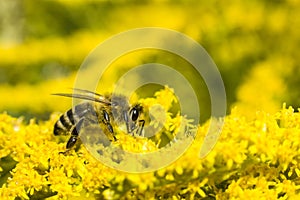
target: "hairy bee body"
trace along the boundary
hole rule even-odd
[[[75,106],[60,116],[60,117],[54,126],[54,135],[66,135],[70,134],[70,137],[66,145],[66,148],[69,149],[73,147],[76,143],[78,139],[81,129],[87,126],[92,125],[98,124],[102,129],[105,134],[113,140],[116,140],[115,134],[114,127],[124,124],[126,126],[127,132],[133,134],[136,129],[136,134],[141,134],[144,124],[144,120],[139,120],[140,115],[143,109],[141,105],[137,104],[130,106],[125,96],[119,95],[115,95],[113,96],[109,95],[103,96],[99,94],[85,90],[77,89],[74,90],[81,93],[70,94],[62,93],[53,94],[56,95],[70,97],[88,100]]]

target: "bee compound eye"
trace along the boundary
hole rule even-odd
[[[133,121],[136,121],[139,115],[139,110],[138,112],[137,108],[133,107],[135,108],[131,108],[133,109],[130,111],[131,120]]]

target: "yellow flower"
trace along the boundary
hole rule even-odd
[[[132,174],[118,171],[104,165],[95,158],[81,145],[78,150],[72,149],[66,154],[61,154],[65,149],[65,143],[57,143],[57,139],[53,134],[53,125],[59,116],[55,114],[47,121],[37,123],[34,119],[27,123],[20,118],[14,118],[6,114],[0,114],[0,150],[1,160],[0,183],[2,183],[0,190],[0,198],[5,199],[13,199],[17,197],[22,199],[39,198],[62,199],[79,198],[100,199],[139,198],[154,199],[162,197],[177,199],[185,198],[194,199],[210,196],[214,196],[219,199],[270,198],[296,198],[299,192],[300,160],[299,161],[300,145],[298,138],[300,131],[300,114],[285,105],[280,111],[274,114],[270,114],[262,111],[256,113],[254,118],[247,118],[239,113],[239,109],[235,108],[230,115],[225,117],[225,123],[216,146],[212,150],[205,158],[199,159],[199,152],[210,124],[209,122],[197,127],[197,135],[193,137],[186,135],[168,144],[176,147],[172,153],[176,154],[179,147],[188,139],[194,140],[192,145],[175,162],[164,168],[157,171],[141,174]],[[160,150],[163,157],[167,151],[160,149],[157,138],[132,137],[125,133],[118,132],[115,145],[127,151],[142,153]],[[185,117],[179,114],[167,116],[166,124],[161,131],[161,135],[168,133],[171,139],[177,130],[181,131],[179,126],[183,123],[188,126],[192,122]],[[140,100],[146,105],[154,105],[163,99],[155,98]],[[121,163],[130,167],[130,163]],[[166,94],[170,94],[168,88]],[[171,106],[170,101],[167,107]],[[104,146],[101,150],[106,150]]]

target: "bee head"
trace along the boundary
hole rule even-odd
[[[135,105],[129,110],[128,117],[126,116],[128,115],[125,115],[125,119],[128,131],[128,133],[130,133],[137,128],[136,123],[137,122],[139,117],[142,112],[143,109],[141,105],[137,104]]]

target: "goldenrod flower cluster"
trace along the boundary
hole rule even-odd
[[[137,174],[122,172],[108,167],[94,158],[82,144],[78,149],[73,149],[67,153],[60,153],[65,151],[65,143],[59,143],[59,139],[53,135],[53,126],[59,115],[53,114],[48,121],[36,121],[32,119],[28,124],[20,118],[14,118],[4,113],[0,115],[0,185],[0,199],[14,199],[18,197],[22,199],[40,199],[44,198],[53,199],[76,199],[76,197],[95,199],[199,199],[206,198],[229,199],[295,199],[299,198],[300,180],[299,152],[300,114],[290,107],[285,106],[275,114],[269,114],[265,112],[257,112],[254,119],[250,119],[239,114],[238,108],[232,110],[231,114],[225,117],[225,122],[219,139],[213,150],[204,158],[200,159],[199,152],[209,126],[209,122],[199,127],[193,143],[179,159],[167,167],[150,172]],[[128,150],[139,150],[150,151],[159,149],[155,139],[137,138],[129,136],[119,135],[119,140],[124,142],[122,148]],[[168,110],[175,100],[171,89],[167,87],[156,93],[155,97],[141,100],[146,107],[162,101],[162,94],[168,96],[164,105]],[[171,133],[176,129],[180,115],[173,115],[169,113],[165,130]],[[183,141],[177,140],[169,145],[174,145]],[[142,148],[146,141],[148,149]]]

